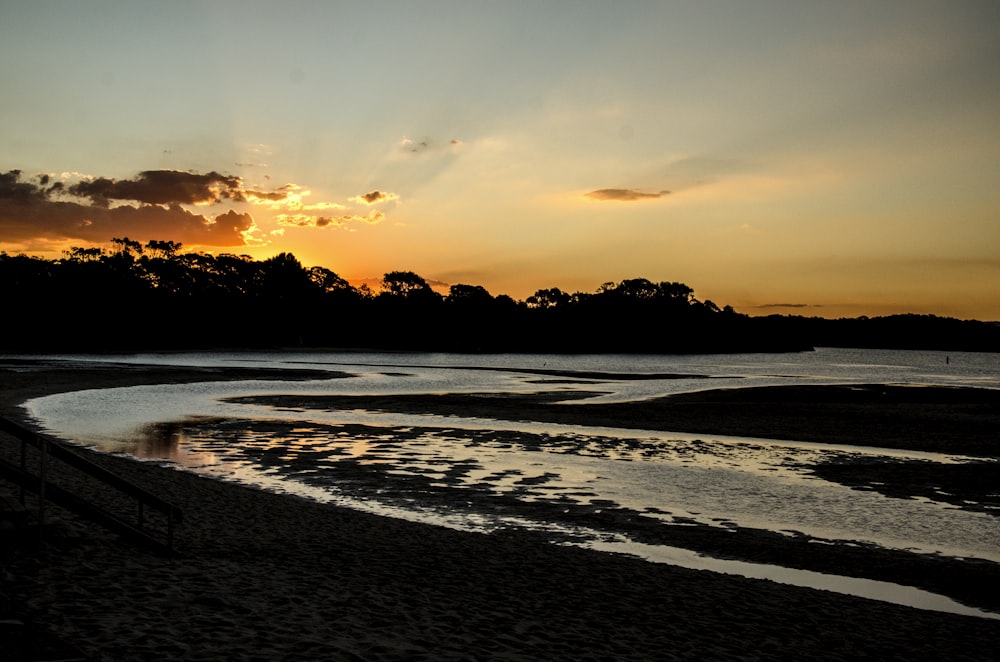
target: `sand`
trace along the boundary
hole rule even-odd
[[[674,659],[996,659],[995,642],[1000,641],[1000,621],[918,610],[826,592],[663,565],[539,542],[524,534],[480,535],[379,517],[287,496],[270,494],[153,465],[81,450],[85,455],[183,508],[185,519],[176,536],[177,556],[161,556],[64,512],[49,508],[45,536],[7,535],[2,546],[2,592],[9,616],[28,621],[33,636],[2,649],[0,660],[20,645],[23,659],[44,648],[96,660],[471,659],[537,660]],[[19,416],[18,403],[33,395],[86,387],[219,378],[215,373],[182,369],[131,370],[51,370],[44,372],[0,372],[0,414]],[[52,479],[128,512],[132,505],[67,472],[57,472]],[[11,444],[0,444],[9,458]]]

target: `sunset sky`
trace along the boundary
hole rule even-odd
[[[358,284],[393,270],[410,270],[441,286],[463,282],[522,299],[542,288],[592,292],[604,282],[638,277],[687,283],[697,296],[750,314],[787,313],[833,317],[911,312],[1000,321],[1000,1],[866,1],[522,2],[314,2],[186,1],[68,2],[0,0],[0,203],[0,250],[54,258],[70,246],[109,246],[111,237],[183,241],[185,249],[266,257],[293,252],[305,266],[322,265]]]

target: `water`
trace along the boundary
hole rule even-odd
[[[637,541],[633,530],[606,525],[610,515],[625,511],[641,515],[644,521],[725,529],[745,527],[856,545],[868,545],[1000,562],[1000,518],[928,500],[893,499],[814,478],[802,466],[847,455],[956,462],[965,459],[936,454],[751,439],[482,419],[269,406],[239,398],[268,395],[359,395],[471,393],[587,392],[591,401],[628,401],[694,390],[790,384],[894,383],[1000,388],[1000,354],[825,349],[790,355],[613,356],[311,353],[194,353],[58,358],[72,364],[95,361],[129,364],[328,370],[329,380],[216,382],[81,391],[35,399],[26,404],[29,413],[54,435],[149,460],[167,460],[192,471],[368,511],[469,530],[487,531],[515,527],[541,531],[558,541],[639,554],[649,559],[867,595],[927,608],[982,614],[924,592],[814,573],[713,559],[658,544]],[[640,375],[661,377],[640,379],[570,378],[559,371]]]

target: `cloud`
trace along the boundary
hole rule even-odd
[[[791,309],[804,308],[808,308],[812,307],[819,308],[824,307],[819,304],[789,303],[770,303],[768,304],[764,304],[753,306],[758,309],[793,308]]]
[[[382,211],[374,210],[363,216],[357,216],[343,217],[352,220],[360,221],[372,225],[379,223],[385,218],[385,214]]]
[[[448,294],[452,283],[444,281],[432,279],[429,278],[424,280],[432,289],[439,292],[439,293]]]
[[[276,203],[288,200],[292,195],[287,191],[277,189],[272,191],[247,190],[242,192],[242,199],[239,201],[244,201],[254,203]]]
[[[167,239],[188,244],[220,246],[246,245],[248,235],[256,229],[252,215],[231,210],[213,217],[188,211],[180,204],[196,204],[207,199],[235,198],[234,179],[212,173],[182,177],[161,174],[169,171],[149,171],[132,180],[118,181],[106,178],[87,178],[68,186],[49,175],[40,175],[25,181],[16,169],[0,175],[0,241],[21,242],[39,239],[105,242],[114,237],[128,236],[136,240]],[[110,201],[128,200],[140,203],[111,206]]]
[[[370,192],[349,198],[349,201],[370,206],[376,204],[387,201],[398,200],[400,197],[396,194],[375,190]]]
[[[302,204],[298,196],[295,200],[291,200],[283,204],[275,205],[273,208],[277,209],[286,208],[290,210],[301,212],[310,212],[346,209],[346,207],[338,203],[328,202],[321,202],[309,204]]]
[[[336,217],[311,215],[307,214],[279,214],[275,218],[278,224],[287,227],[293,227],[304,228],[308,227],[319,228],[332,228],[343,227],[349,223],[360,222],[371,224],[375,224],[383,220],[385,215],[382,211],[374,210],[365,215],[346,214]]]
[[[239,177],[223,175],[214,171],[202,174],[169,170],[142,171],[134,179],[118,180],[102,177],[82,181],[68,188],[67,193],[88,199],[96,206],[108,207],[111,201],[134,201],[147,204],[205,204],[216,203],[226,199],[236,201],[246,201],[243,181]]]
[[[197,173],[171,170],[142,171],[132,179],[119,180],[103,177],[83,177],[78,183],[65,187],[65,193],[89,200],[93,206],[108,207],[112,202],[131,201],[147,204],[181,204],[208,205],[227,201],[260,204],[301,204],[301,197],[311,194],[295,184],[287,184],[268,190],[246,187],[241,177],[220,174],[216,171]],[[321,205],[334,206],[334,203],[317,203]]]
[[[322,202],[308,203],[304,202],[304,198],[311,196],[312,192],[298,185],[289,183],[278,187],[269,192],[262,192],[248,189],[245,194],[246,200],[251,203],[268,205],[271,209],[277,211],[292,212],[299,214],[306,212],[318,212],[345,209],[344,205],[332,202]]]
[[[252,216],[248,213],[239,213],[234,210],[230,210],[222,214],[216,216],[207,231],[218,236],[242,236],[242,233],[249,231],[255,225]]]
[[[378,210],[371,210],[367,214],[347,213],[329,213],[348,209],[345,205],[331,202],[304,203],[302,199],[312,193],[290,183],[275,190],[287,193],[286,198],[270,206],[280,212],[275,218],[278,224],[285,227],[308,228],[340,228],[352,223],[377,224],[385,218],[385,213]],[[398,194],[377,190],[351,197],[349,201],[369,207],[381,203],[398,200]]]
[[[19,204],[29,204],[35,201],[45,198],[47,194],[44,187],[50,180],[49,175],[39,175],[39,184],[19,181],[22,174],[20,170],[12,170],[6,173],[0,173],[0,200],[8,201]]]
[[[191,207],[227,203],[265,206],[276,214],[275,219],[280,228],[331,228],[353,223],[377,224],[385,218],[383,211],[372,210],[367,213],[349,213],[344,205],[332,202],[304,202],[311,192],[292,182],[275,187],[247,187],[241,178],[215,172],[199,173],[168,170],[142,171],[134,177],[122,180],[71,173],[43,174],[25,178],[19,169],[0,174],[0,241],[11,243],[80,240],[105,242],[114,237],[129,237],[136,240],[167,239],[190,245],[231,246],[251,245],[262,240],[254,234],[260,232],[252,216],[237,209],[221,210],[215,215],[200,213]],[[351,199],[368,207],[400,198],[397,194],[376,190]]]
[[[398,147],[401,152],[411,154],[420,154],[426,152],[432,152],[450,148],[454,149],[459,147],[463,144],[462,140],[455,138],[443,142],[427,137],[419,140],[415,140],[405,137],[398,142]]]
[[[669,190],[663,190],[656,192],[643,192],[637,189],[606,188],[593,191],[585,194],[587,197],[598,200],[604,200],[628,202],[660,198],[671,193]]]
[[[278,214],[275,219],[279,225],[289,227],[315,227],[319,228],[342,225],[342,224],[332,218],[305,214]]]

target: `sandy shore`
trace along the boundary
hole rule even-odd
[[[571,548],[541,544],[521,535],[485,536],[408,523],[243,488],[152,465],[81,451],[96,461],[183,508],[186,518],[177,535],[178,556],[169,558],[149,552],[69,514],[52,511],[45,537],[36,543],[8,538],[2,546],[3,592],[10,612],[29,618],[38,633],[36,646],[50,633],[94,660],[237,659],[511,659],[996,659],[995,646],[1000,639],[999,621],[917,610],[825,592],[660,565]],[[18,403],[33,395],[86,387],[220,378],[219,374],[183,369],[149,371],[134,369],[27,372],[0,371],[0,414],[19,416]],[[52,478],[125,512],[131,505],[62,470]],[[0,444],[9,458],[11,444]]]

